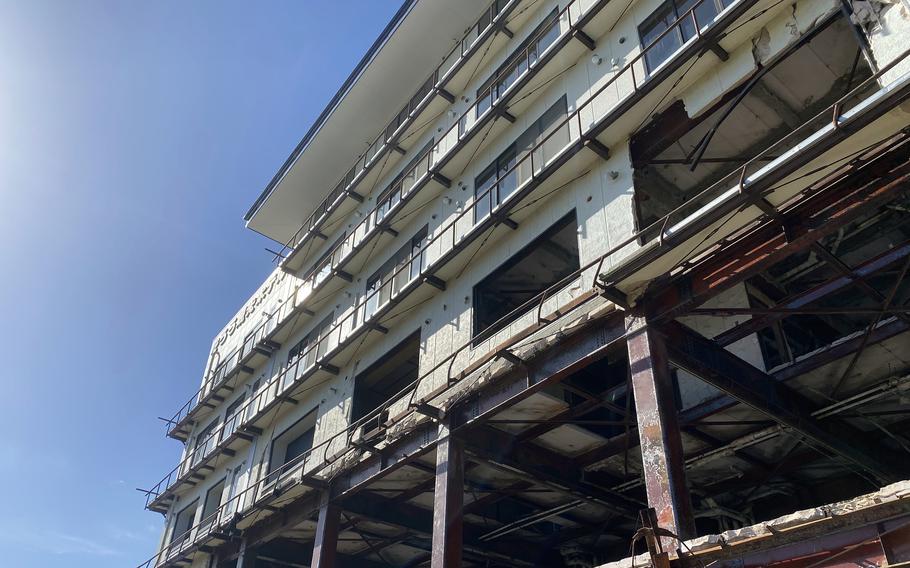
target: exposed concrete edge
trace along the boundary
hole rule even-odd
[[[837,532],[844,529],[867,524],[888,518],[898,512],[910,513],[910,480],[904,480],[884,487],[878,491],[820,507],[795,512],[768,521],[718,534],[704,536],[686,541],[682,548],[685,552],[684,556],[695,557],[702,563],[774,548],[792,542],[796,539]],[[652,566],[649,555],[644,554],[614,562],[600,565],[597,568],[646,568]]]

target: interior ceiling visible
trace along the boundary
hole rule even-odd
[[[849,83],[854,87],[870,75],[863,58],[856,59],[858,48],[845,21],[840,18],[833,21],[828,27],[765,74],[719,126],[695,171],[691,171],[688,161],[705,135],[716,123],[730,104],[724,104],[705,117],[699,117],[701,123],[679,138],[656,157],[651,165],[639,169],[636,174],[645,192],[639,198],[642,212],[647,219],[653,219],[683,202],[688,194],[702,189],[741,165],[744,161],[776,141],[845,94]]]

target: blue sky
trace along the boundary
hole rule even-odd
[[[399,6],[399,0],[243,2],[0,0],[0,375],[3,436],[0,446],[0,558],[3,566],[120,568],[138,565],[152,554],[162,527],[162,516],[146,511],[136,487],[152,485],[177,462],[180,443],[164,437],[164,426],[156,417],[172,414],[198,386],[211,339],[272,268],[267,240],[244,228],[241,217]]]

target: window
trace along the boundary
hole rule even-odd
[[[225,487],[225,479],[223,478],[207,491],[203,508],[202,517],[200,522],[205,522],[213,515],[214,515],[220,506]]]
[[[225,415],[225,426],[223,434],[223,438],[227,438],[235,432],[237,428],[243,420],[242,413],[238,412],[245,401],[245,393],[242,393],[239,398],[234,401],[227,407]]]
[[[648,50],[645,56],[646,70],[651,72],[667,59],[686,42],[697,34],[690,12],[693,8],[699,29],[703,29],[710,24],[723,8],[734,0],[699,0],[673,0],[669,0],[663,4],[639,26],[639,34],[642,48]],[[675,28],[661,37],[680,17],[685,17]]]
[[[182,537],[192,528],[198,503],[198,499],[192,502],[178,513],[175,519],[170,539],[170,543],[186,540]]]
[[[319,323],[319,324],[289,350],[287,367],[297,364],[296,369],[286,374],[283,381],[285,387],[313,365],[326,351],[328,342],[322,341],[331,329],[334,315],[334,310]]]
[[[369,414],[418,378],[418,369],[420,346],[420,331],[418,330],[392,349],[383,357],[361,373],[356,376],[354,389],[351,420],[356,421]]]
[[[389,212],[400,202],[401,198],[409,193],[415,184],[428,170],[429,161],[427,153],[435,141],[431,139],[418,153],[378,197],[375,218],[377,224],[381,222]]]
[[[567,101],[564,95],[519,136],[517,140],[499,155],[475,180],[475,199],[477,203],[474,209],[474,219],[475,223],[484,218],[519,186],[532,176],[532,164],[537,171],[568,143],[568,124],[563,122],[567,112]],[[539,148],[534,148],[555,130],[560,129],[559,133],[553,135]],[[534,159],[524,159],[533,149]]]
[[[270,482],[278,477],[280,468],[303,455],[312,448],[313,444],[315,429],[316,410],[314,409],[274,439],[272,445],[269,463]]]
[[[573,210],[475,286],[473,290],[474,332],[476,342],[505,327],[509,322],[498,321],[516,308],[579,269],[580,264],[576,230],[576,216]]]
[[[331,273],[332,267],[332,255],[338,245],[344,240],[346,233],[344,233],[329,246],[327,250],[319,257],[310,270],[304,280],[308,279],[312,277],[312,287],[320,285]]]
[[[194,446],[192,452],[192,457],[191,466],[195,466],[206,456],[213,450],[217,442],[216,438],[213,434],[218,425],[220,420],[217,418],[200,431],[196,436]]]
[[[404,245],[374,273],[367,279],[366,288],[366,318],[370,317],[376,310],[404,288],[406,284],[419,275],[424,265],[425,259],[423,249],[427,237],[428,229],[425,225],[409,242]],[[410,262],[410,268],[406,267]]]
[[[225,505],[225,518],[228,516],[241,509],[242,497],[238,497],[241,491],[241,478],[245,465],[245,461],[235,468],[231,474],[231,480],[229,493],[227,501]]]
[[[477,101],[475,115],[479,117],[490,108],[527,69],[536,62],[542,52],[555,42],[560,34],[558,22],[558,8],[554,8],[526,39],[521,43],[509,57],[486,82],[481,85],[476,94]]]

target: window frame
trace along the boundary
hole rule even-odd
[[[640,47],[645,54],[643,58],[646,73],[649,75],[669,59],[677,50],[698,33],[692,27],[692,23],[684,21],[680,22],[680,18],[698,5],[695,9],[695,20],[699,30],[711,24],[716,18],[733,0],[694,0],[691,6],[686,7],[687,1],[665,0],[637,26]],[[672,37],[675,43],[665,57],[655,62],[649,57],[652,45],[666,41],[668,37]],[[663,20],[667,26],[658,31],[654,39],[646,43],[645,39],[646,29]],[[713,14],[709,22],[701,21],[699,11],[705,6],[713,6]],[[676,28],[673,32],[665,33],[672,27]],[[647,33],[654,32],[650,28]],[[688,26],[689,30],[684,29]]]
[[[568,114],[568,103],[567,94],[563,94],[554,102],[508,146],[495,157],[474,179],[474,202],[473,221],[476,225],[505,201],[518,186],[518,182],[503,195],[500,187],[519,172],[514,166],[532,152],[535,152],[538,145],[557,129],[568,125],[564,122]],[[486,203],[477,203],[482,200]]]

